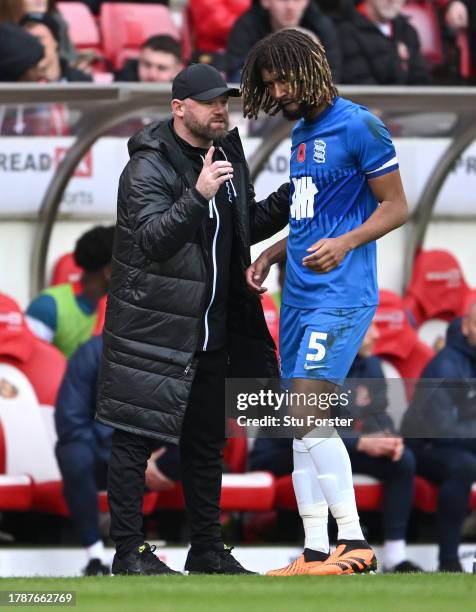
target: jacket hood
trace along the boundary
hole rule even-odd
[[[447,346],[452,348],[464,354],[472,360],[476,362],[476,347],[471,347],[462,332],[461,327],[462,318],[458,317],[452,321],[448,328],[446,339]]]

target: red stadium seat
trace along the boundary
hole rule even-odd
[[[462,311],[463,314],[467,313],[470,306],[474,303],[476,303],[476,289],[469,289],[467,293],[463,304]]]
[[[146,39],[153,35],[162,34],[167,34],[179,40],[180,36],[169,9],[163,5],[123,3],[106,3],[101,4],[100,25],[105,55],[117,70],[126,58],[137,54],[140,47]]]
[[[432,2],[424,2],[420,3],[408,2],[401,9],[403,15],[407,16],[411,24],[416,30],[418,34],[420,42],[422,55],[431,66],[439,65],[443,63],[443,50],[437,11]]]
[[[74,259],[73,253],[66,253],[59,258],[56,263],[53,270],[51,284],[53,286],[66,283],[73,283],[79,281],[83,273],[82,268],[77,265]]]
[[[425,251],[421,250],[416,256],[412,275],[404,300],[405,307],[409,309],[418,326],[425,321],[437,318],[449,321],[462,314],[465,301],[469,289],[458,261],[451,253],[443,250],[433,250]]]
[[[77,50],[90,49],[97,51],[101,51],[101,43],[99,30],[94,17],[87,6],[81,2],[58,2],[56,6],[68,24],[69,35],[73,43]]]
[[[32,334],[18,305],[15,301],[4,294],[0,294],[0,363],[9,364],[21,371],[31,383],[40,404],[54,406],[56,399],[56,395],[62,380],[66,366],[66,360],[60,351],[47,343],[40,340]]]
[[[27,511],[31,509],[32,503],[32,486],[31,479],[26,475],[12,476],[0,474],[0,511]]]
[[[262,297],[262,305],[267,325],[270,333],[275,343],[277,348],[279,349],[279,313],[275,302],[269,293],[265,293]]]
[[[183,6],[181,13],[182,21],[181,33],[182,47],[182,53],[183,59],[186,63],[190,61],[195,45],[194,43],[193,28],[190,8],[187,4]]]
[[[274,508],[276,490],[274,477],[269,472],[250,472],[242,474],[224,474],[222,480],[222,486],[220,507],[222,511],[262,512]],[[175,488],[168,491],[158,492],[157,508],[171,510],[184,509],[184,503],[182,487],[179,483]]]
[[[402,298],[391,291],[381,290],[379,304],[374,320],[379,332],[379,336],[375,344],[374,353],[389,361],[398,371],[400,375],[404,380],[408,400],[412,397],[416,380],[420,377],[422,371],[434,354],[433,350],[418,338],[416,331],[411,325],[404,307]]]

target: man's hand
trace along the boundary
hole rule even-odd
[[[370,456],[375,457],[388,457],[393,461],[397,461],[401,458],[404,448],[403,440],[399,437],[394,437],[385,432],[380,432],[375,434],[364,436],[359,438],[356,449]]]
[[[212,162],[213,153],[215,149],[212,145],[205,156],[203,167],[196,184],[196,188],[202,196],[208,200],[212,199],[216,194],[220,186],[226,181],[233,177],[233,168],[231,163],[227,161],[218,161]]]
[[[252,265],[247,268],[246,273],[246,281],[249,289],[258,294],[262,294],[266,292],[267,288],[262,286],[269,273],[271,265],[272,265],[264,251],[256,260]]]
[[[455,0],[449,4],[445,14],[445,21],[447,26],[452,30],[457,31],[468,27],[468,10],[466,6],[463,2],[459,0]]]
[[[335,238],[322,238],[306,250],[311,254],[303,258],[302,264],[309,269],[318,273],[327,273],[338,266],[350,249],[345,236],[345,235]]]
[[[152,453],[148,461],[148,462],[145,474],[145,484],[148,489],[155,491],[161,491],[168,490],[174,487],[175,483],[164,475],[157,467],[156,462],[167,450],[165,447],[161,447]]]

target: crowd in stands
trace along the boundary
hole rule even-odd
[[[189,61],[211,63],[226,74],[230,81],[239,81],[244,60],[250,48],[268,33],[284,28],[299,27],[318,38],[325,47],[336,83],[348,84],[404,85],[459,84],[474,80],[476,49],[476,0],[337,0],[189,0],[180,16],[181,28],[180,32],[166,2],[130,3],[89,1],[75,2],[48,0],[5,0],[0,11],[0,81],[60,82],[117,80],[159,82],[172,80],[176,69]],[[75,13],[79,4],[83,12]]]
[[[348,410],[354,419],[352,427],[341,430],[357,480],[357,499],[361,511],[380,510],[384,568],[388,571],[403,572],[420,569],[407,559],[406,546],[409,522],[416,508],[435,514],[434,538],[439,547],[439,568],[444,571],[462,571],[458,553],[464,519],[476,505],[472,487],[476,480],[476,384],[476,293],[467,286],[456,258],[444,251],[421,251],[417,255],[409,288],[404,298],[382,290],[380,305],[346,381],[352,388],[352,402]],[[86,553],[85,574],[108,573],[99,517],[104,508],[97,491],[105,489],[112,430],[94,421],[106,297],[109,283],[113,227],[95,227],[79,237],[73,253],[63,256],[56,265],[51,286],[34,299],[23,314],[12,299],[0,293],[0,447],[4,448],[7,459],[0,457],[0,472],[19,478],[26,472],[35,480],[42,462],[58,463],[50,467],[43,492],[35,489],[30,509],[70,516],[77,536]],[[263,429],[253,443],[231,438],[225,451],[225,461],[232,472],[269,473],[276,480],[264,482],[270,512],[246,515],[243,539],[269,541],[281,512],[285,510],[286,522],[296,507],[291,480],[298,476],[292,460],[292,440],[268,437]],[[178,446],[163,443],[153,452],[146,469],[146,486],[151,496],[148,513],[163,508],[182,510]],[[16,425],[7,407],[27,393],[23,385],[33,386],[26,400],[30,412],[45,406],[55,431],[50,434],[49,459],[45,448],[31,458],[25,453],[15,459],[11,446]],[[264,306],[268,324],[278,346],[279,296],[265,298]],[[433,333],[433,348],[417,337],[429,319],[447,325],[446,340]],[[255,502],[248,501],[245,485],[222,502],[238,510],[256,510]],[[359,490],[358,477],[376,478],[374,485]],[[0,510],[24,510],[21,505],[12,508],[3,501],[0,475]],[[24,444],[29,436],[20,431],[16,443]],[[396,397],[394,387],[401,375],[401,394]],[[279,279],[283,282],[286,267],[282,264]],[[51,365],[56,375],[48,374]],[[165,530],[165,537],[175,537]]]

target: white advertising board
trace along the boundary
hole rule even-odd
[[[46,189],[60,161],[73,142],[72,137],[1,137],[0,142],[0,216],[32,215],[38,211]],[[99,140],[86,155],[66,189],[60,211],[79,217],[115,215],[118,178],[128,159],[126,138],[106,137]],[[410,205],[414,207],[431,172],[440,156],[450,144],[450,139],[396,139],[395,143],[405,187]],[[449,176],[439,197],[435,211],[440,214],[457,215],[476,214],[476,143],[473,143],[458,161]],[[290,140],[285,140],[272,155],[255,184],[258,198],[264,197],[288,179]],[[261,142],[255,138],[244,138],[245,152],[249,157]]]

